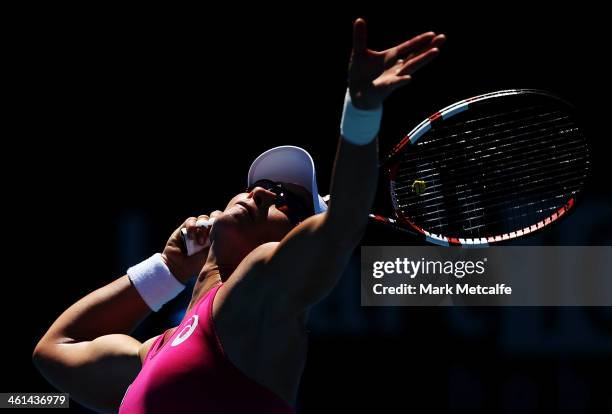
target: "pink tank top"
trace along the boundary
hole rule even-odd
[[[127,390],[120,407],[119,414],[188,413],[245,413],[249,412],[266,413],[295,413],[288,403],[268,389],[249,378],[230,362],[226,355],[215,331],[212,315],[212,304],[217,291],[222,284],[210,290],[183,319],[172,335],[162,344],[164,335],[160,335],[149,350],[139,374]]]

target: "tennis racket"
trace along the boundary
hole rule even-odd
[[[438,245],[483,246],[527,235],[545,228],[568,214],[575,206],[590,170],[590,153],[586,138],[578,125],[574,108],[563,100],[543,90],[515,89],[494,92],[463,100],[444,108],[424,120],[397,143],[381,164],[388,179],[388,187],[395,218],[371,214],[373,220],[384,223]]]

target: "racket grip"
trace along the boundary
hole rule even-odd
[[[181,231],[182,241],[185,253],[189,256],[191,256],[206,248],[210,246],[210,240],[208,237],[204,245],[198,244],[196,240],[189,239],[187,235],[187,229],[182,227]],[[199,227],[204,227],[209,229],[209,236],[210,234],[210,228],[214,222],[214,218],[207,220],[198,220],[195,225]]]

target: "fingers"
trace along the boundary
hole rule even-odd
[[[188,218],[185,222],[184,226],[187,232],[187,238],[191,240],[195,240],[198,244],[202,245],[206,244],[208,237],[209,229],[208,225],[204,226],[203,224],[208,224],[209,216],[205,215],[201,215],[196,218],[192,217]]]
[[[199,215],[196,224],[195,234],[198,244],[203,245],[207,243],[210,230],[211,227],[210,218],[208,215]]]
[[[401,75],[403,76],[398,76],[394,79],[392,84],[391,85],[391,90],[394,90],[399,88],[409,83],[412,79],[413,78],[409,75]]]
[[[446,40],[446,36],[443,34],[439,34],[441,35],[437,35],[432,41],[430,45],[430,47],[440,47]]]
[[[186,228],[187,232],[187,237],[192,240],[194,237],[197,219],[194,217],[189,217],[184,223],[183,227]]]
[[[445,35],[441,34],[436,36],[432,38],[430,42],[412,50],[409,54],[403,57],[404,61],[407,61],[425,52],[430,49],[434,48],[438,48],[444,43],[446,39]]]
[[[219,210],[215,210],[209,215],[200,215],[196,222],[196,231],[195,229],[196,238],[199,244],[204,245],[208,243],[209,236],[213,226],[214,222],[223,212]]]
[[[432,41],[436,36],[434,32],[426,32],[415,37],[395,47],[395,57],[404,57],[410,54],[429,46]]]
[[[197,217],[190,217],[184,222],[183,226],[186,230],[188,240],[196,240],[197,244],[203,245],[207,244],[211,228],[214,220],[222,214],[223,211],[217,210],[208,215],[201,215]]]
[[[411,75],[421,68],[426,65],[432,60],[439,54],[439,49],[435,48],[432,48],[410,59],[403,64],[396,72],[396,76],[400,77],[408,75]]]
[[[367,49],[367,33],[365,20],[359,18],[354,22],[353,31],[353,54],[360,54],[364,53]]]
[[[217,217],[223,213],[222,211],[218,210],[214,211],[210,213],[210,218],[213,219],[217,218]]]

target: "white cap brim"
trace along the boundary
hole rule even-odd
[[[315,214],[321,213],[327,210],[327,205],[319,194],[317,184],[315,168],[313,160],[309,153],[305,150],[299,147],[293,146],[279,146],[266,151],[255,159],[249,169],[247,185],[250,186],[260,180],[265,179],[296,184],[301,186],[310,191],[313,196],[313,202]]]

